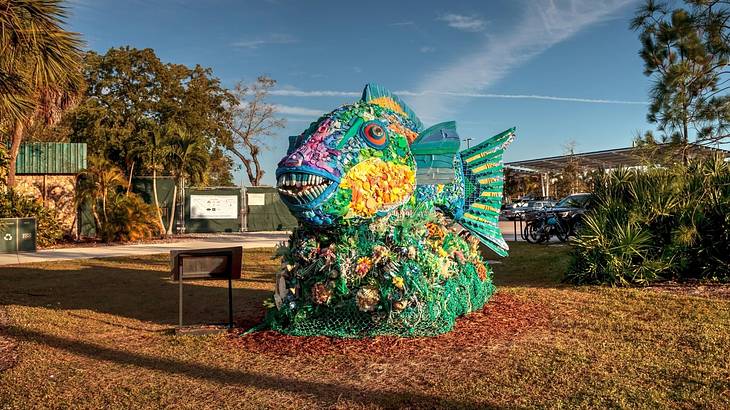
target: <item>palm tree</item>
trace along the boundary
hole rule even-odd
[[[175,126],[174,134],[170,141],[171,150],[170,157],[173,168],[173,174],[176,180],[174,188],[173,197],[172,210],[169,216],[169,222],[167,230],[167,234],[172,234],[172,230],[175,213],[178,188],[178,184],[180,187],[180,192],[184,193],[184,188],[186,180],[195,183],[202,181],[204,177],[208,159],[208,152],[203,141],[201,139],[191,135],[185,130]]]
[[[81,40],[77,34],[65,31],[62,27],[67,14],[59,0],[0,0],[0,105],[0,125],[11,133],[7,184],[11,187],[15,185],[15,161],[26,130],[38,120],[50,125],[57,121],[63,111],[75,104],[83,89],[84,81],[81,72]]]
[[[143,132],[140,136],[134,149],[140,161],[148,167],[152,172],[153,201],[155,206],[157,217],[160,227],[160,235],[165,235],[164,224],[158,198],[157,181],[157,173],[163,169],[161,164],[164,158],[168,156],[170,151],[168,141],[171,131],[169,127],[163,129],[158,126],[153,126],[152,130]]]
[[[90,157],[87,168],[80,173],[79,186],[77,190],[77,202],[90,201],[97,231],[108,221],[107,204],[107,200],[109,196],[115,194],[118,187],[126,187],[126,179],[122,170],[106,159],[101,157]],[[102,212],[99,216],[98,205],[101,201]]]

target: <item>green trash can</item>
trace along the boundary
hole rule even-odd
[[[17,243],[18,219],[16,218],[4,218],[0,220],[0,252],[5,253],[15,253],[18,249]]]
[[[2,218],[0,221],[0,252],[4,253],[27,252],[36,252],[36,218]]]
[[[36,232],[37,230],[35,218],[19,218],[18,223],[18,251],[23,252],[36,252]]]

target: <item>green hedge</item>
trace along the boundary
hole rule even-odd
[[[596,207],[586,214],[584,228],[577,239],[571,266],[565,279],[575,283],[604,283],[614,285],[644,284],[666,279],[683,280],[698,279],[724,281],[730,281],[730,165],[719,157],[666,168],[651,168],[643,171],[622,169],[607,173],[598,179],[595,189]]]

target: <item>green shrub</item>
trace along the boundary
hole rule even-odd
[[[139,196],[133,193],[125,194],[121,193],[113,196],[107,204],[107,208],[108,218],[102,222],[101,231],[101,239],[106,242],[117,241],[136,241],[151,238],[158,233],[160,229],[156,214],[153,206],[145,203]]]
[[[9,189],[4,192],[0,192],[0,218],[25,218],[32,217],[36,218],[37,228],[36,240],[39,247],[45,247],[50,246],[58,242],[62,238],[64,233],[57,212],[53,209],[46,208],[41,200],[30,196],[21,195],[13,190]]]
[[[596,196],[595,207],[585,215],[584,228],[576,241],[572,262],[565,279],[577,283],[603,283],[615,285],[643,284],[666,279],[683,280],[698,279],[730,281],[730,165],[720,157],[667,168],[651,168],[645,171],[620,169],[604,175],[597,180],[594,192]]]

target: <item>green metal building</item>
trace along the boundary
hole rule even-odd
[[[18,155],[16,159],[16,174],[21,175],[73,175],[77,174],[87,166],[87,143],[72,143],[40,142],[38,143],[24,143],[20,146]]]

